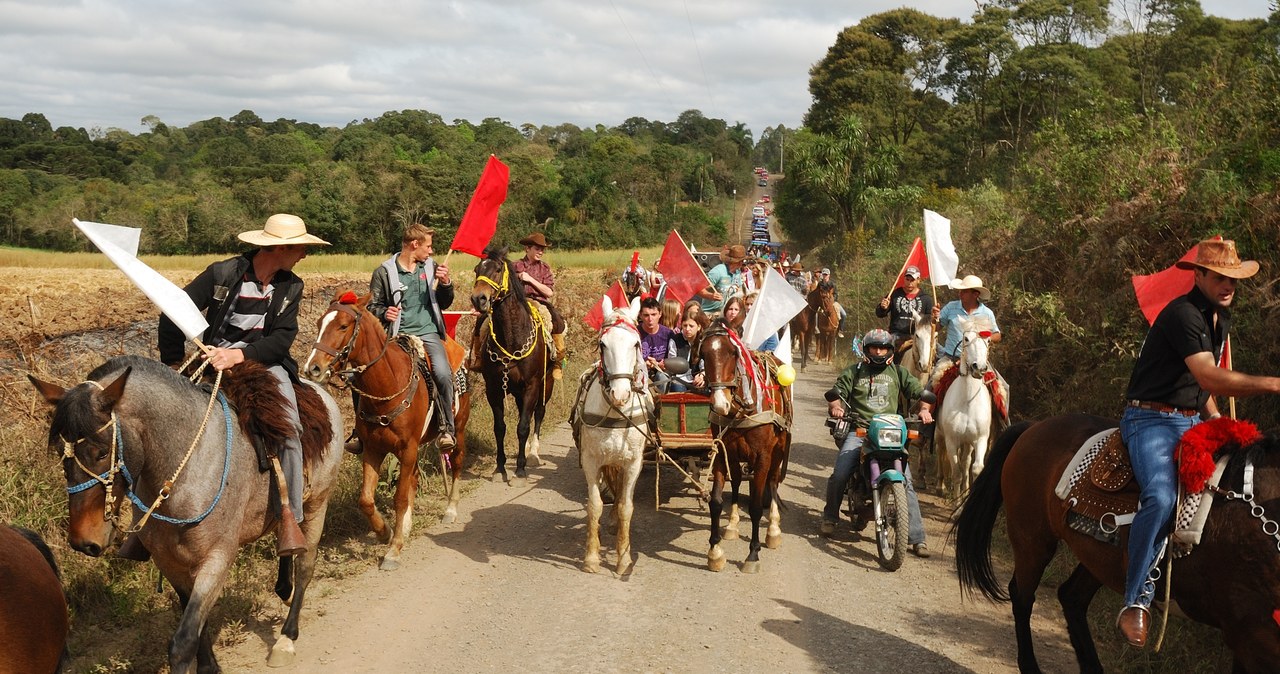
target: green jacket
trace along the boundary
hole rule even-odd
[[[921,396],[923,388],[919,381],[904,368],[893,364],[878,369],[863,362],[859,362],[844,369],[839,375],[832,389],[827,392],[825,397],[827,401],[841,400],[845,408],[845,417],[851,419],[857,427],[867,427],[871,418],[876,414],[887,413],[899,413],[902,397],[913,400]]]

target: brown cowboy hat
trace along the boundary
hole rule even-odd
[[[797,261],[790,264],[790,270],[795,271],[804,271],[803,262]]]
[[[324,245],[331,245],[326,241],[308,233],[304,222],[300,217],[289,214],[276,214],[270,216],[261,230],[255,230],[239,233],[238,238],[242,241],[261,247],[297,244]]]
[[[1202,240],[1198,245],[1196,258],[1192,261],[1179,260],[1174,266],[1183,269],[1190,269],[1201,268],[1214,271],[1224,276],[1235,279],[1242,279],[1251,277],[1259,271],[1260,266],[1258,262],[1251,260],[1241,261],[1237,253],[1234,241],[1219,239]]]
[[[539,246],[545,248],[551,247],[551,243],[549,243],[541,232],[535,232],[521,239],[519,242],[522,246]]]
[[[736,244],[728,247],[727,251],[721,254],[721,258],[722,262],[729,263],[742,262],[746,257],[746,250],[744,246],[739,244]]]

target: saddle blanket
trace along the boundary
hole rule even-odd
[[[995,370],[989,370],[983,374],[983,380],[991,394],[993,410],[998,418],[1006,428],[1009,424],[1008,385]],[[943,399],[949,387],[959,375],[959,365],[954,363],[939,375],[933,388],[937,401],[935,409],[940,408]]]
[[[1120,545],[1119,528],[1131,524],[1139,507],[1138,498],[1140,491],[1134,478],[1128,451],[1115,427],[1098,433],[1086,440],[1067,465],[1056,486],[1055,493],[1063,502],[1064,513],[1068,526],[1074,530],[1114,545]],[[1175,557],[1185,556],[1201,539],[1204,525],[1212,505],[1212,498],[1202,498],[1210,492],[1187,493],[1183,489],[1175,519],[1173,536]],[[1212,483],[1216,484],[1226,466],[1229,457],[1224,456],[1217,461]]]

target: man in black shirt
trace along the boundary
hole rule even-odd
[[[1175,506],[1178,480],[1173,452],[1183,433],[1200,421],[1220,417],[1213,395],[1240,396],[1280,392],[1280,378],[1248,375],[1217,367],[1230,326],[1230,306],[1239,280],[1253,276],[1260,269],[1257,261],[1241,261],[1231,240],[1208,240],[1200,242],[1195,261],[1176,263],[1179,268],[1194,270],[1194,286],[1189,293],[1170,302],[1160,313],[1147,334],[1128,384],[1126,408],[1119,427],[1130,454],[1135,477],[1141,489],[1140,507],[1130,529],[1124,608],[1117,619],[1119,630],[1132,646],[1144,646],[1150,621],[1149,607],[1155,592],[1151,577]]]
[[[890,295],[885,296],[875,310],[876,316],[882,318],[889,316],[888,332],[893,336],[895,344],[895,352],[900,355],[903,343],[913,335],[913,315],[926,320],[932,320],[933,298],[920,292],[920,270],[914,265],[905,267],[903,278],[903,286],[894,289]]]

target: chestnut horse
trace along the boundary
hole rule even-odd
[[[1125,583],[1125,550],[1067,527],[1062,502],[1054,493],[1061,474],[1083,443],[1097,432],[1117,426],[1114,420],[1076,413],[1011,427],[999,437],[961,508],[955,525],[956,565],[962,588],[1001,602],[1011,598],[1020,671],[1040,672],[1034,653],[1030,621],[1037,588],[1061,541],[1080,563],[1058,590],[1070,637],[1081,672],[1103,672],[1087,621],[1088,607],[1099,588],[1104,585],[1121,594]],[[1280,656],[1280,557],[1275,522],[1280,519],[1280,439],[1269,435],[1243,448],[1231,444],[1219,449],[1218,456],[1230,454],[1200,541],[1189,555],[1173,561],[1171,596],[1180,610],[1193,620],[1218,627],[1233,655],[1235,672],[1275,672]],[[999,585],[991,565],[990,546],[995,521],[1003,503],[1013,555],[1013,574],[1006,593]],[[1245,478],[1252,475],[1252,500],[1241,499]]]
[[[27,673],[52,673],[60,670],[66,658],[66,641],[69,630],[68,611],[57,565],[49,549],[38,535],[25,529],[0,524],[0,581],[5,589],[0,605],[0,672]]]
[[[697,345],[711,397],[709,417],[716,440],[710,463],[713,485],[710,502],[711,532],[707,560],[710,571],[721,571],[727,561],[719,541],[738,539],[738,488],[745,474],[750,478],[749,511],[752,522],[752,535],[749,552],[742,568],[743,573],[758,573],[760,544],[759,529],[765,506],[770,506],[766,546],[775,550],[781,543],[778,486],[785,477],[791,439],[792,409],[790,387],[778,384],[775,373],[780,362],[770,353],[749,351],[738,337],[719,323],[704,332]],[[726,475],[732,482],[729,520],[724,530],[719,529]]]
[[[534,457],[538,456],[541,428],[546,409],[546,402],[552,394],[554,379],[550,375],[556,354],[547,341],[546,330],[540,313],[524,295],[523,286],[507,257],[507,248],[491,246],[484,251],[485,256],[475,268],[476,280],[471,298],[474,309],[488,316],[484,323],[480,354],[475,357],[484,378],[486,398],[492,410],[497,458],[494,479],[508,480],[506,467],[504,402],[508,393],[515,399],[519,417],[517,428],[518,448],[513,486],[522,486],[526,478],[526,448]]]
[[[813,332],[815,313],[807,307],[799,312],[789,322],[793,351],[798,345],[801,364],[801,373],[806,369],[809,356],[809,349],[813,339]]]
[[[807,297],[808,306],[807,311],[811,317],[812,329],[816,335],[815,362],[831,363],[833,358],[835,341],[839,324],[839,316],[834,297],[835,290],[833,285],[821,283],[811,291]]]
[[[412,528],[413,505],[417,486],[419,448],[439,435],[439,415],[428,387],[432,384],[429,374],[414,365],[419,362],[398,340],[390,342],[380,320],[366,309],[370,296],[357,297],[340,289],[319,322],[318,337],[301,372],[312,381],[325,382],[334,372],[348,381],[360,401],[356,409],[355,431],[362,444],[362,480],[358,504],[381,543],[390,543],[379,567],[387,571],[398,568],[402,550]],[[449,502],[442,519],[446,524],[455,521],[461,493],[460,482],[465,454],[465,430],[470,410],[470,391],[458,395],[455,422],[456,447],[439,455],[443,470],[450,473]],[[385,458],[389,453],[399,461],[400,471],[394,498],[395,520],[389,528],[375,505],[375,492]]]
[[[101,556],[118,528],[125,528],[120,510],[128,506],[135,515],[130,526],[180,600],[183,615],[169,646],[169,668],[176,674],[219,671],[206,622],[222,591],[239,548],[277,528],[278,513],[270,503],[269,485],[275,483],[249,439],[260,438],[265,448],[278,447],[293,428],[281,410],[288,402],[275,386],[275,379],[260,363],[248,360],[223,373],[222,392],[217,398],[160,362],[133,355],[113,358],[89,373],[87,380],[69,389],[30,377],[38,392],[55,407],[48,437],[50,449],[61,455],[68,488],[68,541],[73,548],[92,557]],[[274,647],[268,664],[284,666],[292,659],[305,592],[312,577],[327,507],[343,455],[342,415],[331,397],[319,386],[302,381],[295,386],[302,427],[305,486],[301,528],[306,541],[304,554],[281,558],[275,592],[291,606]],[[227,399],[242,401],[238,432]]]

